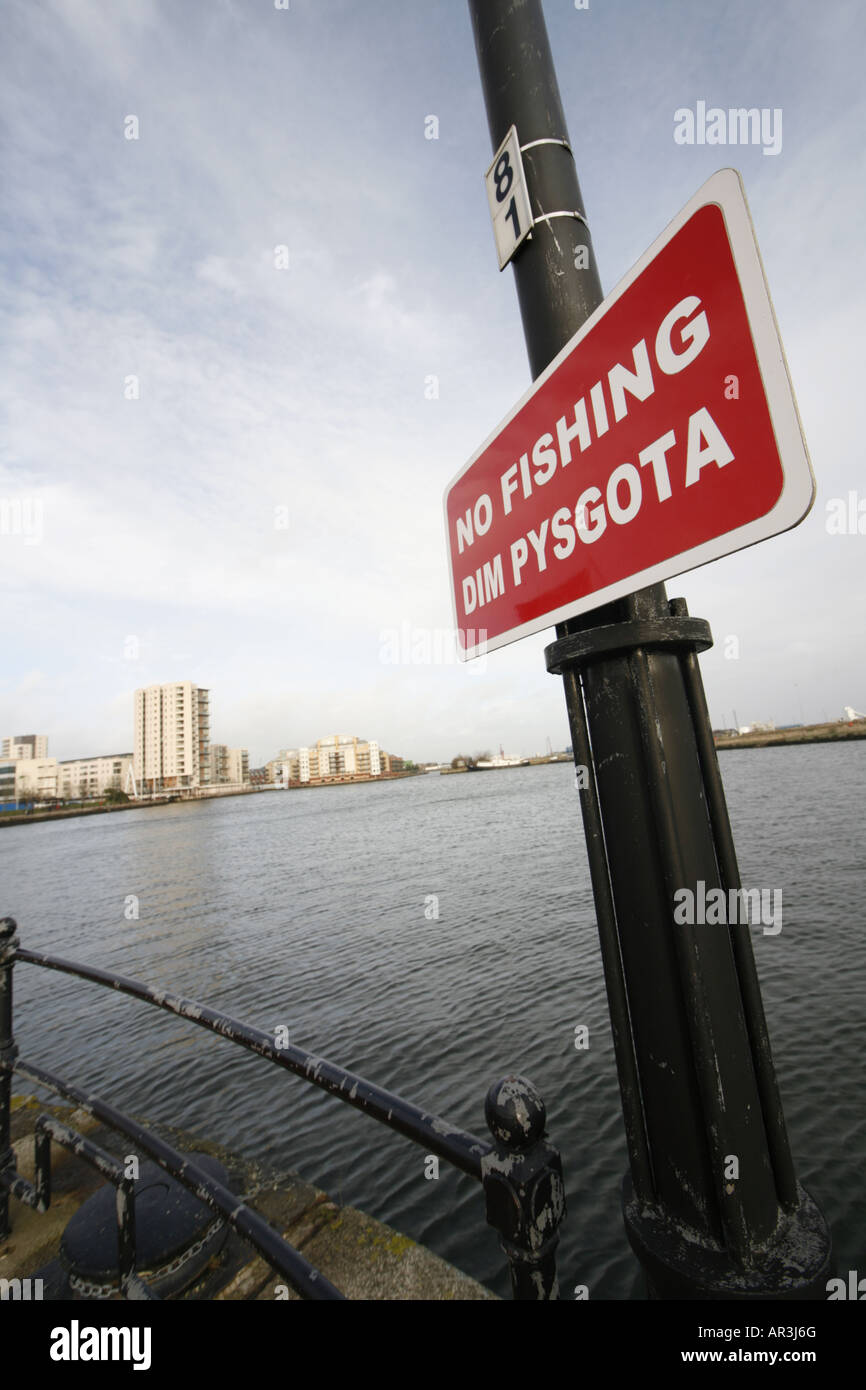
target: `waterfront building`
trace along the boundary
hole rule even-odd
[[[48,759],[48,736],[29,734],[12,736],[3,738],[0,754],[4,760],[31,759]]]
[[[365,740],[349,735],[329,735],[317,741],[316,746],[282,750],[268,767],[274,771],[271,780],[281,783],[319,784],[329,782],[373,779],[403,770],[403,759],[386,753],[375,740]]]
[[[210,775],[211,785],[226,784],[242,785],[250,782],[248,749],[243,748],[230,748],[223,744],[211,744],[209,749]]]
[[[58,764],[57,783],[57,795],[62,798],[76,800],[91,797],[100,797],[110,790],[126,791],[134,755],[129,752],[83,759],[63,760]]]
[[[208,753],[210,772],[210,781],[211,785],[226,783],[229,779],[227,770],[228,758],[228,747],[223,744],[210,744]]]
[[[0,811],[17,809],[17,800],[15,788],[17,763],[6,758],[0,758]]]
[[[15,760],[15,796],[18,801],[44,801],[53,800],[57,797],[58,763],[55,758],[37,758],[28,756]]]
[[[275,759],[266,765],[267,784],[283,789],[287,788],[291,780],[291,762]]]
[[[134,697],[135,729],[133,760],[134,776],[138,795],[180,789],[209,787],[212,779],[209,752],[209,691],[187,681],[154,685],[136,690]]]
[[[247,748],[228,748],[228,774],[229,782],[239,784],[249,784],[249,753]]]

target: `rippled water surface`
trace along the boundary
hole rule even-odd
[[[569,1205],[558,1262],[563,1290],[586,1282],[593,1298],[628,1298],[637,1292],[636,1266],[623,1233],[618,1194],[626,1157],[598,943],[573,768],[552,766],[235,798],[0,829],[1,912],[17,917],[22,944],[110,968],[206,1001],[266,1030],[287,1025],[292,1040],[483,1135],[483,1099],[490,1082],[513,1069],[530,1076],[547,1100],[550,1135],[564,1155]],[[720,757],[744,884],[783,890],[783,929],[773,937],[753,927],[753,939],[798,1173],[831,1219],[841,1269],[866,1267],[864,1051],[866,834],[863,811],[866,741],[857,744],[724,752]],[[189,1024],[93,986],[22,965],[15,972],[17,1038],[22,1054],[91,1087],[129,1112],[196,1131],[303,1176],[423,1242],[505,1295],[509,1284],[495,1234],[485,1226],[480,1186],[442,1164],[438,1181],[425,1180],[423,1150],[320,1092]],[[590,1026],[590,1050],[573,1047],[576,1023]],[[130,894],[139,899],[138,919],[124,916]]]

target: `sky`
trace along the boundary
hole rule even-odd
[[[456,0],[183,0],[6,0],[1,60],[3,285],[0,291],[0,570],[4,594],[0,734],[47,733],[50,754],[64,759],[132,749],[134,689],[155,682],[190,680],[210,690],[212,740],[249,748],[252,766],[333,732],[356,734],[416,762],[493,749],[527,756],[569,741],[561,681],[545,672],[550,629],[466,664],[456,661],[442,502],[445,488],[531,385],[511,266],[499,273],[483,177],[492,156],[467,4]],[[731,164],[741,171],[818,487],[812,513],[795,529],[667,582],[711,626],[717,645],[700,658],[713,725],[810,722],[866,708],[864,533],[828,524],[838,498],[854,516],[866,495],[859,409],[864,304],[862,134],[866,126],[866,15],[859,0],[733,0],[724,6],[691,0],[544,1],[545,18],[604,290],[608,294],[712,172]],[[675,111],[698,104],[782,111],[779,150],[676,143]]]

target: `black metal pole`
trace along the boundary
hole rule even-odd
[[[656,1298],[823,1298],[830,1264],[830,1237],[821,1214],[795,1178],[763,1015],[748,926],[680,925],[673,918],[678,889],[739,889],[736,861],[695,652],[712,644],[707,623],[689,618],[681,599],[669,603],[660,583],[562,625],[546,654],[549,671],[563,675],[575,760],[590,770],[581,797],[629,1151],[630,1173],[623,1186],[626,1229]],[[513,266],[531,369],[536,377],[599,305],[602,292],[539,0],[469,0],[493,149],[515,124],[523,155],[534,221],[532,236],[517,250]]]

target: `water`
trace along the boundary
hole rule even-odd
[[[569,1208],[558,1260],[563,1293],[584,1282],[593,1298],[625,1299],[637,1293],[636,1266],[623,1233],[618,1192],[627,1157],[573,768],[552,765],[484,774],[268,794],[32,825],[0,831],[1,911],[17,917],[22,944],[110,968],[205,1001],[268,1031],[285,1024],[291,1039],[483,1136],[483,1098],[490,1083],[513,1069],[530,1076],[547,1101],[549,1132],[564,1154]],[[776,937],[752,931],[797,1170],[832,1223],[839,1267],[865,1270],[866,1206],[862,1183],[866,1136],[861,1060],[866,954],[861,896],[866,860],[862,803],[866,743],[723,752],[721,761],[744,883],[783,892],[783,929]],[[481,1186],[442,1163],[438,1182],[424,1179],[424,1151],[362,1115],[188,1023],[93,986],[22,965],[16,969],[16,1034],[23,1055],[95,1090],[127,1112],[186,1128],[304,1177],[421,1241],[503,1295],[510,1290],[496,1235],[485,1225]],[[589,1051],[574,1049],[576,1024],[590,1027]]]

